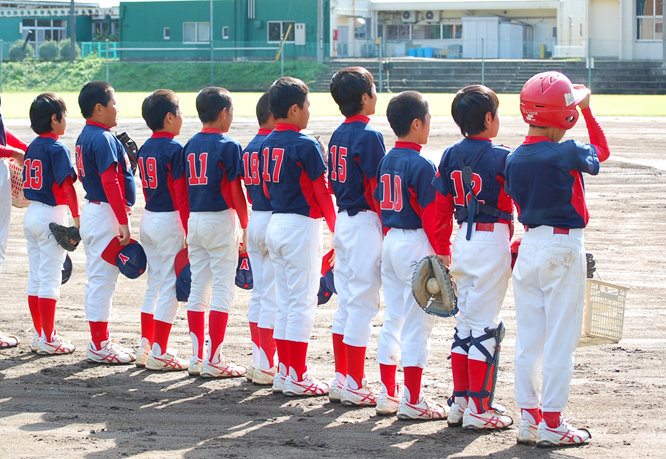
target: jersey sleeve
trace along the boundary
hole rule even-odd
[[[233,182],[238,177],[243,175],[243,168],[241,162],[242,149],[240,144],[234,141],[235,142],[230,142],[222,149],[220,158],[229,182]]]
[[[117,141],[113,135],[108,132],[104,132],[104,135],[96,136],[94,145],[95,155],[94,159],[98,170],[102,173],[108,169],[113,164],[119,162],[119,154]]]
[[[52,159],[51,163],[55,181],[59,187],[61,186],[67,177],[71,177],[73,182],[77,180],[77,175],[71,163],[71,156],[68,148],[64,145],[58,142],[53,145],[51,152]]]
[[[436,174],[435,167],[432,162],[424,158],[422,158],[418,165],[414,175],[414,182],[410,184],[410,188],[415,190],[417,202],[422,209],[435,201],[436,195],[436,191],[432,184],[432,182]]]
[[[575,161],[574,169],[592,175],[597,175],[600,168],[600,162],[594,146],[589,144],[585,144],[578,141],[571,141],[575,147],[574,161]]]
[[[303,169],[307,174],[309,179],[313,182],[319,178],[327,170],[323,158],[321,148],[316,140],[312,139],[312,142],[304,142],[298,150],[298,156]]]
[[[386,150],[382,134],[379,132],[373,130],[366,133],[358,142],[354,149],[356,151],[364,152],[359,157],[359,165],[366,179],[370,179],[376,176],[377,169],[381,160],[386,155]]]

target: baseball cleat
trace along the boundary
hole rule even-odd
[[[147,338],[142,338],[141,343],[137,350],[136,354],[136,358],[135,365],[140,368],[145,367],[147,362],[148,356],[151,350],[151,345]]]
[[[551,428],[542,420],[537,429],[537,434],[536,443],[538,447],[563,446],[579,445],[591,440],[591,433],[586,429],[578,429],[574,428],[568,424],[567,420],[562,420],[561,424],[555,428]]]
[[[132,349],[126,348],[121,345],[117,339],[109,339],[101,343],[101,348],[98,350],[93,342],[90,343],[87,349],[87,359],[90,363],[113,364],[132,364],[136,359],[136,355]]]
[[[344,384],[335,379],[329,384],[329,401],[332,402],[337,403],[341,402],[341,396]]]
[[[507,428],[513,424],[513,420],[510,416],[503,414],[503,412],[492,408],[483,413],[474,413],[469,406],[464,412],[462,426],[464,429],[479,430],[497,430]]]
[[[381,390],[377,399],[376,411],[378,415],[393,415],[397,413],[399,406],[401,398],[400,394],[399,387],[395,387],[395,396],[389,396],[387,392]]]
[[[252,382],[256,385],[273,385],[277,369],[277,367],[274,367],[269,370],[265,370],[259,367],[255,367],[255,370],[253,375]]]
[[[196,356],[192,356],[189,364],[188,371],[189,375],[194,376],[199,376],[201,373],[202,368],[203,364],[203,359],[201,359]]]
[[[368,386],[367,382],[364,378],[362,381],[362,386],[358,389],[351,389],[348,384],[345,384],[341,393],[341,403],[346,406],[377,406],[377,392]]]
[[[535,445],[537,437],[537,425],[531,423],[526,419],[521,419],[519,426],[517,435],[516,439],[519,444]]]
[[[275,393],[282,393],[284,389],[286,380],[285,376],[278,372],[275,373],[273,384],[272,387],[272,392]]]
[[[61,337],[54,331],[52,336],[52,340],[48,342],[43,338],[40,339],[37,352],[38,355],[60,355],[73,353],[76,348],[76,346],[69,341]]]
[[[303,381],[296,381],[291,378],[291,376],[287,376],[284,387],[283,394],[287,396],[319,396],[329,394],[329,385],[311,376],[306,372],[303,376]]]
[[[403,397],[400,402],[397,414],[398,419],[403,420],[446,420],[449,410],[448,406],[444,406],[433,402],[425,397],[421,396],[416,404],[408,403],[407,399]]]
[[[255,366],[254,362],[250,362],[250,363],[247,367],[247,371],[245,375],[248,382],[253,382],[253,376],[255,371],[258,367],[259,366]]]
[[[1,334],[0,335],[0,349],[16,347],[20,342],[19,338],[13,335],[6,336]]]
[[[225,378],[242,376],[247,373],[247,367],[233,363],[229,358],[223,356],[218,364],[212,364],[207,358],[203,363],[201,371],[201,377],[210,378]]]
[[[449,427],[461,427],[463,424],[463,417],[465,412],[465,408],[458,404],[453,403],[450,408],[449,414],[447,418],[447,423]]]
[[[167,349],[166,353],[157,356],[151,351],[148,356],[145,366],[145,369],[159,371],[179,371],[188,369],[189,362],[185,359],[179,358],[174,350]]]
[[[30,345],[31,352],[36,353],[38,352],[40,339],[41,338],[40,334],[35,331],[33,335],[32,341]]]

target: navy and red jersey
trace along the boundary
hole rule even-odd
[[[261,178],[260,164],[261,158],[261,145],[266,138],[271,132],[271,130],[265,129],[260,129],[256,136],[251,140],[242,152],[242,159],[244,170],[244,181],[248,196],[252,204],[252,210],[259,211],[273,211],[270,200],[264,193],[263,182]]]
[[[507,157],[505,172],[505,190],[515,202],[519,210],[519,221],[528,227],[536,227],[542,225],[571,229],[585,227],[589,219],[584,193],[584,185],[581,171],[595,176],[599,171],[600,163],[595,146],[572,140],[557,144],[544,137],[527,137],[526,141]]]
[[[174,177],[178,178],[183,176],[182,157],[183,145],[174,139],[172,134],[166,133],[155,133],[143,144],[138,153],[138,165],[146,204],[144,209],[154,212],[171,212],[177,210],[177,205],[174,199]]]
[[[136,188],[129,160],[122,144],[110,131],[107,126],[88,120],[76,142],[76,156],[78,175],[86,193],[85,199],[92,201],[109,202],[103,187],[101,176],[111,165],[116,164],[119,185],[126,205],[132,207],[136,199]]]
[[[383,136],[368,124],[370,118],[360,115],[356,115],[345,120],[334,132],[329,143],[328,174],[330,185],[335,195],[339,211],[347,211],[350,216],[356,215],[360,211],[373,209],[373,195],[378,164],[386,153]]]
[[[433,163],[420,155],[420,145],[413,143],[399,141],[380,162],[377,172],[377,180],[378,184],[375,196],[380,204],[382,225],[387,228],[418,229],[423,227],[421,216],[424,209],[435,201],[436,192],[431,183],[435,175],[435,167]]]
[[[240,144],[235,140],[223,134],[220,130],[212,128],[206,128],[192,137],[183,148],[182,161],[188,192],[189,208],[190,212],[214,212],[223,211],[233,207],[230,184],[243,173],[240,159],[242,149]]]
[[[479,202],[500,210],[504,212],[504,217],[509,217],[513,208],[512,202],[504,190],[504,172],[507,155],[512,151],[507,147],[492,145],[489,139],[473,138],[465,138],[445,150],[439,165],[436,176],[432,183],[436,190],[448,201],[453,205],[453,209],[459,211],[466,208],[471,198],[464,184],[462,170],[463,166],[471,166],[480,151],[490,146],[490,149],[485,152],[474,166],[472,178],[472,189]],[[481,212],[474,216],[474,222],[494,223],[495,222],[510,223],[509,219]],[[465,212],[456,214],[458,225],[468,221],[468,216]],[[456,145],[463,165],[461,166],[454,152]]]
[[[29,146],[25,154],[23,176],[25,198],[32,201],[37,201],[52,206],[67,204],[65,197],[60,187],[67,178],[71,177],[72,181],[76,181],[77,176],[72,164],[69,150],[64,144],[60,142],[55,134],[43,134],[36,138]]]
[[[316,139],[298,132],[297,128],[287,125],[283,128],[279,122],[275,130],[263,141],[261,148],[261,160],[260,169],[274,213],[293,213],[316,219],[324,216],[323,211],[316,200],[313,182],[323,175],[326,170],[320,146]]]

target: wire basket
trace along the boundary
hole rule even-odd
[[[30,204],[29,200],[25,199],[23,191],[23,167],[19,166],[13,159],[8,161],[11,177],[11,184],[12,204],[16,207],[21,208],[26,207]]]
[[[618,343],[622,337],[627,294],[628,288],[606,282],[593,279],[587,279],[584,317],[583,318],[583,332],[581,341],[582,345],[610,343]]]

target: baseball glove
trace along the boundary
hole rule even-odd
[[[74,251],[78,247],[81,237],[77,228],[73,226],[67,227],[58,224],[54,222],[49,223],[49,228],[57,243],[63,248],[68,251]]]
[[[137,168],[138,162],[138,149],[137,145],[133,139],[126,132],[122,132],[116,135],[116,137],[122,144],[129,158],[131,166],[132,173],[135,174]]]
[[[414,271],[412,278],[412,290],[414,297],[419,305],[426,313],[442,317],[449,317],[454,315],[458,312],[457,303],[457,298],[455,286],[448,270],[436,256],[432,255],[423,258],[415,264]]]
[[[587,278],[591,279],[592,278],[594,277],[594,273],[596,272],[596,262],[594,258],[592,253],[586,253],[587,271]]]

